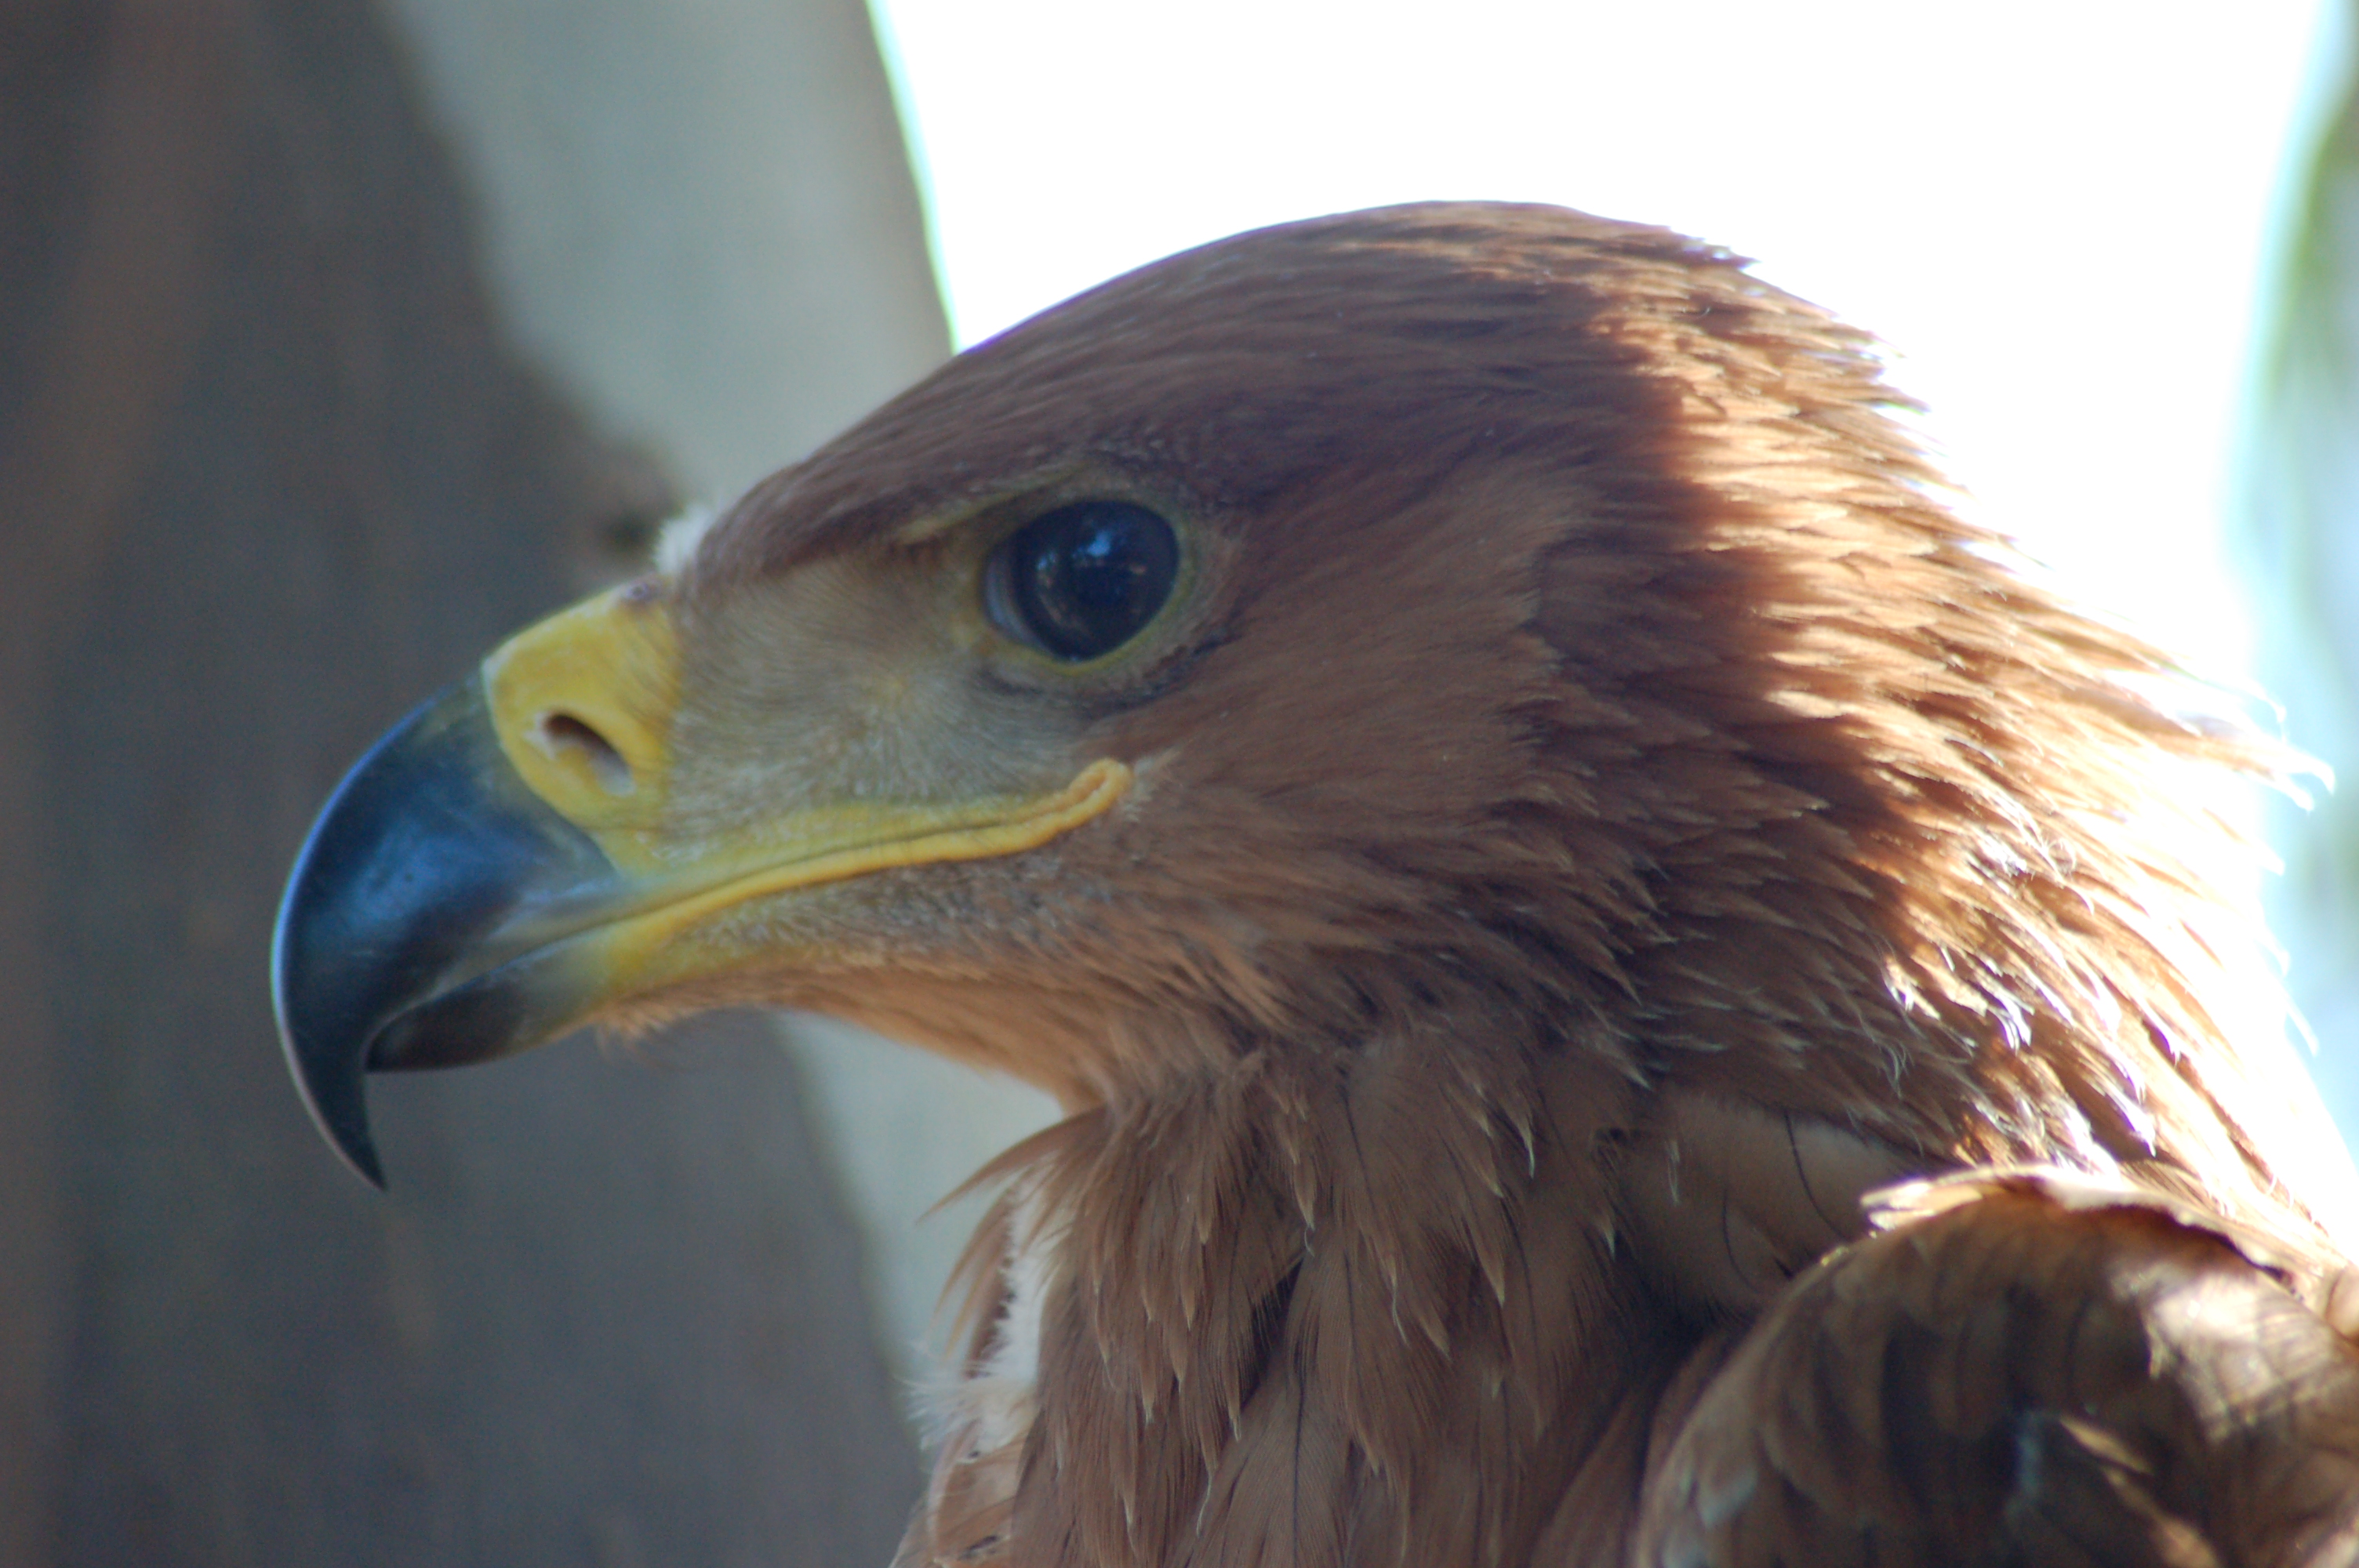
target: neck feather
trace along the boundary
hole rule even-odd
[[[1269,1046],[1137,1102],[1111,1102],[1071,1118],[997,1162],[1011,1185],[977,1244],[992,1316],[978,1337],[973,1370],[1002,1381],[1027,1366],[1033,1376],[1020,1454],[958,1431],[937,1480],[937,1507],[965,1499],[951,1534],[1004,1541],[1006,1562],[1044,1564],[1519,1561],[1595,1448],[1622,1384],[1660,1375],[1636,1350],[1664,1337],[1617,1267],[1609,1144],[1629,1112],[1633,1084],[1608,1054],[1545,1042],[1508,1010],[1447,1010],[1348,1047]],[[990,1457],[998,1482],[962,1490],[943,1478]]]

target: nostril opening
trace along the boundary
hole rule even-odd
[[[552,755],[561,757],[570,752],[583,758],[598,784],[610,795],[623,796],[635,793],[636,783],[631,768],[619,751],[592,726],[571,713],[553,711],[543,715],[538,722],[542,742]]]

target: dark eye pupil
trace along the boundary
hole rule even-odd
[[[1127,502],[1090,501],[1061,507],[1035,519],[1003,546],[1013,611],[1029,637],[1052,656],[1075,661],[1093,658],[1121,646],[1148,622],[1169,597],[1176,576],[1180,550],[1169,524],[1153,512]]]

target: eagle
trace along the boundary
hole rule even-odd
[[[390,733],[342,784],[299,857],[274,938],[274,988],[292,1069],[325,1135],[374,1180],[364,1076],[482,1061],[595,1022],[625,1030],[724,1004],[816,1010],[1043,1087],[1064,1115],[980,1173],[997,1197],[966,1254],[955,1357],[931,1411],[939,1456],[897,1563],[1034,1568],[1743,1568],[1776,1564],[2318,1564],[2359,1562],[2359,1276],[2348,1261],[2358,1183],[2285,1032],[2241,887],[2255,854],[2213,808],[2222,779],[2283,776],[2288,757],[2149,644],[2071,608],[1956,508],[1863,335],[1689,237],[1543,206],[1435,202],[1320,218],[1217,241],[1115,279],[978,346],[666,547],[649,574],[523,632]]]

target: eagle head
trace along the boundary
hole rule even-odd
[[[1254,1410],[1291,1410],[1396,1491],[1404,1520],[1456,1518],[1421,1438],[1456,1426],[1460,1380],[1516,1389],[1531,1432],[1577,1448],[1607,1324],[1748,1312],[1810,1257],[1859,1234],[1858,1192],[1896,1176],[2014,1161],[2130,1174],[2224,1213],[2302,1227],[2349,1180],[2274,1026],[2254,1027],[2241,914],[2212,888],[2241,854],[2190,778],[2271,763],[2242,733],[2198,719],[2168,660],[2032,585],[1946,503],[1862,336],[1688,238],[1550,208],[1443,203],[1320,218],[1208,244],[1113,281],[972,350],[681,541],[657,572],[524,632],[393,732],[347,779],[303,850],[276,936],[277,999],[295,1075],[336,1147],[373,1177],[363,1075],[486,1059],[596,1020],[628,1026],[726,1003],[830,1012],[1048,1088],[1071,1119],[1021,1158],[1024,1212],[1062,1248],[1032,1311],[1049,1476],[1114,1452],[1130,1479],[1050,1519],[993,1493],[1036,1538],[1134,1543],[1209,1529],[1253,1488]],[[1508,1440],[1463,1414],[1463,1464]],[[1497,1541],[1529,1542],[1538,1514],[1509,1509]],[[1140,1433],[1178,1432],[1172,1470]]]

